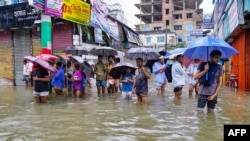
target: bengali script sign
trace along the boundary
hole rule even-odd
[[[54,17],[58,17],[61,18],[62,16],[62,11],[63,1],[61,0],[46,0],[45,12],[46,14]]]
[[[85,24],[90,22],[90,4],[87,3],[80,0],[63,0],[63,6],[62,8],[63,16],[62,18],[66,20],[81,24]]]

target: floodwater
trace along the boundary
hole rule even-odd
[[[162,96],[157,95],[152,84],[150,87],[149,104],[145,105],[137,103],[136,99],[130,100],[122,100],[120,94],[108,94],[105,96],[97,96],[95,87],[87,91],[88,95],[77,101],[72,96],[49,96],[49,104],[43,105],[35,104],[32,98],[32,89],[23,87],[10,87],[4,86],[0,87],[0,140],[7,141],[203,141],[207,140],[212,141],[223,141],[223,124],[250,124],[250,93],[235,90],[224,87],[221,91],[216,109],[213,115],[205,111],[204,114],[197,114],[196,109],[197,99],[194,95],[191,99],[188,95],[187,85],[184,89],[185,90],[181,100],[178,103],[173,101],[172,85],[168,83],[166,95]]]

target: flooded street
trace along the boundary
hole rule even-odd
[[[8,87],[4,86],[0,87],[0,140],[7,141],[70,141],[142,141],[203,141],[207,140],[212,141],[219,141],[223,140],[223,124],[250,124],[250,93],[238,91],[224,87],[221,91],[216,109],[214,114],[196,114],[196,108],[197,100],[195,97],[189,98],[188,93],[187,86],[185,86],[185,90],[179,103],[173,101],[172,85],[168,83],[166,95],[162,96],[157,95],[152,84],[150,88],[149,101],[148,106],[137,103],[136,99],[130,100],[122,100],[120,94],[111,94],[99,97],[97,96],[95,87],[87,91],[88,95],[78,101],[70,96],[50,96],[48,105],[39,105],[35,104],[32,98],[32,89],[23,87]]]

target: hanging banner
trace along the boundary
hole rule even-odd
[[[58,17],[61,18],[63,13],[62,14],[62,9],[63,1],[61,0],[46,0],[45,12],[46,14],[54,17]]]
[[[109,19],[108,21],[108,25],[110,30],[109,31],[110,36],[114,38],[115,40],[119,40],[119,33],[118,24],[117,23],[112,21],[112,20]]]
[[[203,19],[203,29],[213,29],[214,28],[213,25],[214,25],[212,19],[212,14],[204,14]]]
[[[92,4],[94,9],[95,9],[100,13],[105,16],[107,16],[108,12],[109,14],[108,9],[106,5],[105,2],[104,2],[101,0],[92,0]]]
[[[92,7],[91,16],[91,26],[96,27],[94,28],[99,28],[104,31],[107,35],[112,37],[113,39],[118,40],[119,40],[119,33],[118,24],[115,22],[114,22],[105,16],[103,15],[93,8]]]
[[[45,8],[45,0],[28,0],[30,6],[36,7],[37,8],[41,10],[44,10]]]
[[[86,24],[90,22],[90,4],[87,3],[80,0],[63,0],[63,10],[62,8],[63,13],[63,17],[62,18],[66,20],[81,24]]]
[[[98,28],[94,28],[95,42],[98,43],[102,44],[103,42],[102,34],[102,30]]]

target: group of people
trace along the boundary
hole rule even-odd
[[[171,74],[172,84],[174,88],[173,93],[174,91],[174,99],[179,100],[182,94],[182,90],[185,84],[185,76],[187,73],[188,77],[189,91],[189,95],[192,96],[195,89],[195,94],[199,97],[198,98],[197,110],[202,112],[206,105],[209,112],[213,111],[217,103],[217,97],[222,83],[222,79],[223,71],[222,67],[219,63],[221,56],[221,52],[218,50],[213,50],[210,54],[210,62],[202,62],[198,59],[194,59],[194,62],[190,65],[186,71],[183,64],[184,60],[184,56],[180,54],[175,57],[174,63],[170,65],[165,63],[163,55],[160,57],[158,62],[153,63],[152,71],[155,75],[155,86],[158,94],[165,94],[165,86],[168,79],[166,71],[168,67],[171,67]]]
[[[108,93],[114,93],[120,90],[123,98],[131,98],[133,93],[136,95],[139,102],[148,103],[148,81],[151,77],[151,73],[150,69],[144,66],[142,58],[137,58],[136,61],[137,68],[134,74],[131,67],[126,67],[119,79],[113,79],[109,74],[111,70],[116,64],[120,62],[119,59],[112,56],[108,56],[108,63],[104,63],[103,56],[99,55],[98,58],[98,62],[93,66],[94,74],[95,74],[97,91],[98,95],[105,94],[105,89],[107,88]],[[55,91],[56,94],[61,95],[63,91],[62,90],[66,85],[68,89],[68,92],[73,92],[76,98],[78,98],[85,93],[85,88],[87,84],[90,88],[92,88],[90,80],[82,70],[79,64],[77,63],[73,65],[74,69],[69,61],[65,68],[60,61],[56,63],[56,73],[50,73],[38,64],[34,63],[32,74],[28,72],[30,71],[27,61],[24,61],[24,80],[27,84],[28,79],[33,78],[34,84],[34,95],[37,103],[46,103],[50,88],[49,85],[50,82]],[[210,62],[202,62],[198,59],[194,59],[194,62],[188,67],[187,71],[189,87],[189,95],[192,96],[194,89],[198,99],[198,111],[202,111],[207,104],[208,111],[213,111],[217,102],[217,98],[222,82],[222,66],[217,63],[220,61],[221,53],[219,50],[213,50],[210,54]],[[179,100],[182,94],[182,90],[185,84],[185,79],[186,71],[183,65],[183,55],[177,55],[173,64],[165,64],[165,59],[162,55],[158,61],[153,64],[152,68],[152,72],[155,76],[155,86],[158,94],[164,94],[166,85],[169,79],[166,74],[167,67],[171,67],[171,73],[174,96],[174,100]]]
[[[128,67],[127,66],[121,75],[119,79],[114,80],[110,74],[111,69],[115,66],[115,64],[119,63],[119,59],[115,60],[113,56],[108,56],[108,64],[103,63],[103,56],[99,55],[97,64],[95,64],[94,68],[94,72],[96,75],[96,83],[98,96],[100,93],[105,94],[105,90],[106,86],[107,88],[108,93],[112,93],[117,92],[120,90],[124,99],[126,98],[131,99],[134,92],[137,95],[138,101],[146,103],[148,100],[147,101],[148,87],[148,79],[150,79],[150,71],[146,68],[143,65],[143,60],[142,58],[138,58],[136,59],[136,63],[138,68],[135,72],[135,74],[132,73],[132,68]]]

